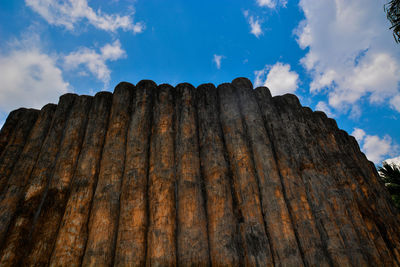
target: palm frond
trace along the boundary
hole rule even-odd
[[[396,184],[400,186],[400,170],[399,166],[393,165],[387,164],[389,163],[384,163],[383,166],[378,168],[379,173],[385,183],[389,183]]]
[[[384,162],[382,167],[378,167],[378,172],[381,178],[385,184],[385,186],[388,190],[396,207],[400,209],[400,166]]]
[[[394,39],[398,44],[400,41],[400,0],[391,0],[390,2],[384,5],[384,9],[386,13],[388,20],[390,21],[392,26],[390,28],[393,32]]]

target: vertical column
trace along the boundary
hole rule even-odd
[[[88,223],[91,205],[94,193],[96,187],[104,141],[106,135],[112,100],[112,94],[108,92],[100,92],[95,95],[89,114],[85,135],[74,176],[71,185],[70,194],[60,226],[50,261],[49,266],[80,266],[84,252],[88,234]]]
[[[361,162],[362,166],[367,166],[364,169],[366,177],[372,180],[375,187],[376,193],[369,196],[370,200],[374,200],[376,201],[377,202],[369,206],[375,214],[379,214],[379,216],[367,216],[368,212],[363,214],[371,220],[374,220],[375,227],[377,227],[381,236],[385,242],[387,247],[391,251],[393,256],[396,260],[398,265],[400,265],[400,232],[398,231],[400,224],[400,213],[392,203],[391,197],[381,180],[374,164],[368,160],[364,154],[360,152],[357,145],[358,150],[357,153]],[[356,142],[355,138],[349,138],[352,142]],[[381,201],[377,201],[376,199],[381,199]]]
[[[314,138],[304,140],[299,130],[310,130],[303,126],[303,122],[299,121],[301,106],[296,96],[287,94],[288,95],[278,96],[273,98],[274,104],[280,108],[280,112],[282,123],[285,124],[288,131],[291,135],[293,141],[291,147],[293,158],[296,163],[292,168],[297,168],[306,190],[308,200],[316,220],[317,226],[321,234],[323,243],[325,245],[330,257],[334,264],[338,264],[341,266],[351,265],[349,256],[346,254],[344,241],[340,233],[337,221],[335,219],[334,211],[326,199],[325,193],[329,187],[333,187],[332,181],[326,178],[322,178],[324,174],[316,170],[320,167],[313,163],[313,151],[308,150],[308,147],[313,147],[317,145]],[[312,136],[315,134],[308,131],[308,136]]]
[[[251,151],[245,138],[245,132],[242,121],[240,111],[234,91],[234,87],[230,84],[221,84],[218,89],[220,105],[219,110],[221,114],[221,121],[227,149],[233,173],[233,181],[235,192],[243,222],[240,223],[240,230],[243,243],[245,261],[245,265],[273,265],[273,259],[265,229],[261,206],[259,189],[252,159]]]
[[[365,265],[365,259],[355,246],[353,251],[346,249],[346,243],[350,241],[350,236],[345,236],[346,226],[344,219],[340,213],[340,207],[336,206],[339,200],[335,198],[335,192],[338,186],[335,183],[335,179],[332,171],[324,169],[327,158],[325,154],[321,153],[323,144],[319,143],[318,136],[321,131],[321,127],[312,127],[310,118],[311,110],[307,108],[310,112],[304,113],[298,100],[294,95],[283,95],[285,96],[275,98],[277,104],[284,107],[282,113],[289,114],[286,116],[291,117],[292,132],[296,134],[298,140],[295,149],[300,152],[296,156],[300,172],[309,195],[310,203],[312,207],[320,226],[320,232],[324,232],[323,242],[325,243],[330,256],[334,264],[345,265],[349,265],[353,263],[356,265]]]
[[[229,163],[225,155],[226,153],[219,117],[217,91],[213,84],[206,84],[198,87],[196,100],[199,130],[199,137],[201,168],[205,186],[206,196],[208,227],[209,247],[212,266],[239,266],[240,262],[241,248],[238,221],[235,215],[234,208],[233,194],[231,187],[229,168]]]
[[[89,234],[85,253],[82,264],[86,266],[95,266],[112,265],[115,251],[115,244],[117,236],[120,202],[120,196],[122,180],[124,169],[126,145],[126,136],[130,118],[132,97],[134,92],[134,86],[125,82],[119,84],[115,89],[109,123],[102,156],[98,181],[93,201],[89,224]]]
[[[57,158],[55,168],[44,199],[42,207],[37,216],[32,233],[30,249],[23,261],[23,265],[30,266],[42,266],[48,264],[57,234],[58,229],[68,200],[70,186],[85,133],[88,114],[92,101],[92,97],[88,96],[79,96],[75,101],[70,113],[64,132],[64,137],[60,146],[60,151]]]
[[[197,121],[194,102],[194,88],[189,84],[179,84],[176,88],[176,100],[175,104],[176,110],[176,124],[175,122],[176,136],[175,140],[176,146],[175,153],[177,188],[177,254],[178,264],[184,266],[192,264],[199,266],[209,266],[209,252],[208,245],[207,224],[204,201],[202,193],[202,183],[200,179],[200,164],[198,142]]]
[[[387,246],[391,251],[396,259],[398,264],[400,265],[400,233],[397,228],[400,224],[400,215],[398,211],[391,202],[390,196],[385,188],[373,163],[369,161],[366,157],[360,150],[354,137],[350,138],[347,134],[348,145],[353,149],[349,149],[349,153],[353,154],[354,165],[358,166],[360,172],[364,178],[364,181],[367,181],[366,186],[369,188],[366,192],[366,197],[370,203],[369,207],[364,214],[366,218],[373,222],[378,229],[381,236],[384,240]],[[376,214],[380,216],[368,216],[369,212]],[[375,201],[379,199],[382,201]]]
[[[271,245],[274,255],[276,265],[291,266],[303,266],[303,261],[299,249],[292,223],[292,219],[289,213],[286,202],[287,198],[283,191],[280,177],[273,153],[271,143],[265,129],[264,122],[250,81],[244,78],[233,79],[232,85],[237,88],[238,100],[249,140],[252,148],[254,162],[260,187],[260,192],[262,203],[262,207],[265,223],[267,227]]]
[[[14,129],[22,115],[26,112],[26,108],[21,108],[10,112],[0,132],[0,156],[10,140],[11,135],[12,136]]]
[[[337,157],[340,152],[334,139],[333,134],[337,129],[329,127],[330,124],[325,114],[321,112],[312,112],[307,108],[303,107],[298,119],[304,122],[298,126],[299,134],[307,143],[311,137],[310,133],[313,133],[312,138],[316,144],[308,147],[309,153],[314,163],[313,171],[307,170],[308,173],[313,172],[318,174],[314,175],[325,184],[322,194],[325,199],[325,203],[329,204],[333,212],[332,220],[336,221],[345,245],[345,251],[353,265],[358,266],[369,264],[376,265],[383,265],[382,260],[391,260],[390,253],[384,257],[380,256],[373,243],[368,237],[366,227],[362,222],[362,218],[355,201],[350,186],[354,177],[344,172],[342,164],[343,158]],[[387,253],[387,250],[378,249],[381,253]]]
[[[173,96],[174,92],[174,88],[169,85],[159,85],[154,98],[153,117],[153,125],[150,145],[149,180],[148,190],[149,202],[149,225],[147,239],[147,255],[146,266],[176,266],[176,206],[175,185],[174,132],[174,101]]]
[[[23,149],[30,132],[39,115],[39,110],[29,109],[24,112],[15,127],[8,143],[0,157],[0,194],[2,194],[5,187],[6,187],[8,179]]]
[[[289,127],[290,122],[284,119],[280,113],[281,106],[275,106],[268,88],[256,88],[256,94],[269,136],[273,144],[274,153],[282,180],[282,188],[287,198],[288,210],[292,217],[294,229],[297,233],[300,246],[300,249],[303,253],[305,265],[312,266],[330,266],[332,263],[322,240],[321,234],[318,229],[316,219],[309,203],[307,191],[298,170],[298,164],[294,159],[296,151],[296,135]]]
[[[4,240],[7,230],[14,215],[17,210],[18,204],[23,196],[25,186],[37,161],[38,156],[44,141],[48,133],[52,121],[53,115],[57,106],[53,104],[49,104],[43,107],[35,124],[33,127],[29,137],[9,179],[7,186],[0,204],[0,240]]]
[[[365,169],[368,171],[368,163],[360,164],[357,160],[362,154],[355,139],[351,137],[344,131],[340,130],[334,132],[334,139],[337,143],[344,172],[349,176],[349,186],[354,195],[356,206],[356,210],[362,215],[362,224],[366,226],[369,238],[374,244],[380,255],[380,259],[385,263],[390,261],[389,265],[392,265],[391,261],[396,258],[398,265],[400,258],[395,248],[399,242],[397,241],[394,242],[388,239],[398,239],[398,234],[395,229],[390,235],[385,231],[389,225],[400,225],[395,215],[389,211],[377,206],[382,204],[388,201],[385,195],[377,196],[377,187],[382,187],[383,185],[379,183],[373,186],[371,184],[373,178],[366,176]],[[374,253],[370,253],[366,255],[372,257]],[[372,171],[370,174],[375,175]],[[380,199],[380,201],[375,200]]]
[[[1,253],[0,266],[12,266],[18,264],[27,249],[27,241],[35,216],[40,210],[47,186],[53,170],[59,149],[60,144],[63,138],[64,128],[69,115],[69,112],[77,96],[73,94],[66,94],[61,97],[53,118],[49,133],[46,138],[42,147],[36,164],[32,172],[25,190],[26,190],[23,198],[19,204],[18,213],[13,221],[9,230],[5,244]]]
[[[114,266],[144,266],[146,261],[146,240],[148,221],[147,198],[149,155],[149,145],[152,121],[152,96],[157,87],[154,82],[143,80],[136,85],[136,90],[133,104],[134,108],[130,122],[127,139],[126,154],[123,183],[121,191],[120,220],[119,218],[118,236]]]

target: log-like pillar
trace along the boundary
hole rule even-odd
[[[23,261],[23,265],[30,266],[43,266],[48,264],[55,241],[61,220],[63,216],[68,199],[71,182],[75,169],[84,136],[88,114],[92,101],[92,97],[88,96],[79,96],[75,101],[70,113],[64,132],[64,137],[60,146],[60,151],[57,158],[55,167],[43,202],[43,206],[36,216],[30,240],[31,244],[28,252]]]
[[[0,203],[0,243],[4,239],[11,221],[17,209],[18,205],[24,194],[24,189],[27,182],[36,163],[44,141],[48,133],[52,120],[55,111],[57,106],[53,104],[49,104],[43,107],[35,124],[33,127],[25,146],[16,164],[10,177]]]
[[[147,208],[148,202],[148,194],[147,190],[148,184],[149,146],[152,122],[152,96],[157,87],[155,83],[147,80],[143,80],[137,84],[133,104],[133,111],[129,126],[127,139],[126,154],[123,182],[121,190],[121,194],[120,215],[115,259],[114,266],[144,266],[146,259],[146,251],[148,219],[148,212]]]
[[[0,157],[0,194],[2,194],[7,184],[9,176],[12,172],[13,168],[17,161],[23,149],[30,132],[38,117],[40,111],[32,109],[27,109],[18,121],[15,127],[8,143]]]
[[[363,215],[369,224],[375,224],[374,228],[378,230],[379,234],[386,244],[387,248],[390,250],[398,265],[400,265],[400,233],[395,226],[400,224],[400,212],[392,203],[391,197],[381,181],[378,173],[373,163],[369,161],[366,157],[360,150],[354,137],[350,138],[347,134],[347,146],[344,148],[350,153],[351,157],[350,162],[357,166],[358,172],[362,177],[359,181],[364,181],[365,185],[368,189],[365,192],[364,198],[366,198],[369,203],[368,208],[364,209]],[[379,214],[378,216],[374,216],[371,214]],[[376,201],[378,199],[381,201]]]
[[[163,84],[158,86],[154,98],[152,135],[150,145],[149,178],[148,185],[149,207],[149,224],[147,238],[147,251],[146,266],[176,266],[176,199],[175,192],[176,188],[174,150],[174,88],[169,85]]]
[[[0,156],[7,145],[19,120],[26,111],[26,109],[25,108],[21,108],[10,112],[10,113],[1,129],[0,134]]]
[[[312,266],[331,266],[332,262],[324,245],[321,234],[318,228],[316,218],[310,205],[307,190],[303,182],[299,172],[298,162],[295,161],[295,152],[300,140],[288,130],[290,122],[283,116],[279,113],[282,107],[275,105],[268,89],[264,87],[255,89],[258,101],[265,123],[271,141],[274,145],[274,151],[275,157],[282,181],[282,188],[287,200],[288,210],[292,217],[293,224],[299,240],[300,250],[303,254],[305,265]]]
[[[89,227],[89,234],[82,265],[87,266],[109,266],[113,264],[118,227],[121,188],[124,169],[126,145],[126,137],[130,119],[132,98],[135,87],[131,84],[123,82],[116,87],[113,96],[112,106],[107,133],[103,150],[98,181],[94,197],[90,216]]]
[[[107,130],[108,122],[112,101],[112,94],[108,92],[100,92],[95,95],[89,114],[85,136],[75,172],[71,186],[70,194],[60,226],[52,254],[49,264],[51,266],[80,266],[85,249],[88,233],[88,223],[91,205],[94,193],[96,187],[104,141]]]
[[[259,265],[270,266],[274,263],[267,235],[261,208],[260,192],[253,161],[251,151],[248,146],[248,141],[245,137],[245,131],[241,117],[240,108],[235,97],[234,88],[231,84],[223,84],[218,86],[219,100],[220,104],[219,109],[223,131],[232,171],[233,179],[233,183],[241,217],[240,230],[243,243],[245,265]]]
[[[302,123],[297,121],[300,112],[301,106],[296,96],[287,93],[287,95],[279,96],[273,98],[274,104],[280,108],[278,114],[281,118],[281,124],[283,121],[288,133],[290,133],[288,142],[294,141],[290,149],[294,163],[292,169],[296,169],[300,175],[300,178],[306,189],[307,198],[315,218],[317,226],[322,238],[322,241],[333,263],[342,266],[351,266],[351,260],[349,256],[342,252],[346,249],[343,238],[341,235],[339,226],[337,221],[332,219],[335,215],[331,205],[326,201],[324,201],[325,195],[324,194],[331,185],[331,179],[323,178],[324,173],[319,173],[318,167],[314,165],[312,158],[313,156],[307,148],[307,142],[312,144],[316,140],[312,139],[304,140],[298,131],[302,128]],[[356,261],[362,261],[361,257]]]
[[[199,130],[200,160],[206,195],[209,246],[211,262],[212,266],[239,266],[241,262],[242,247],[241,249],[238,219],[235,215],[234,198],[232,194],[229,164],[226,153],[222,131],[220,123],[217,91],[214,85],[210,84],[198,86],[196,99]]]
[[[17,264],[22,260],[27,248],[27,244],[29,244],[30,233],[35,217],[40,211],[48,184],[51,177],[59,150],[60,144],[62,140],[66,122],[69,116],[70,110],[77,96],[73,94],[66,94],[61,97],[54,115],[51,127],[42,147],[36,164],[32,172],[25,190],[24,196],[19,205],[18,211],[8,231],[8,235],[0,256],[0,266],[12,266]]]
[[[299,115],[295,122],[298,135],[303,139],[305,144],[316,144],[311,146],[306,146],[305,148],[309,155],[311,164],[305,166],[303,172],[321,182],[310,180],[313,184],[318,183],[321,187],[318,191],[321,197],[325,199],[324,203],[329,206],[324,209],[331,212],[328,217],[337,224],[338,231],[343,240],[345,250],[350,262],[355,266],[363,266],[368,264],[379,265],[383,264],[376,249],[366,233],[366,229],[364,224],[350,188],[352,177],[348,177],[343,171],[343,161],[335,156],[339,151],[331,134],[335,130],[325,129],[329,124],[326,115],[321,112],[313,112],[308,108],[303,107],[295,112]],[[338,251],[339,256],[344,252]]]
[[[359,243],[364,249],[364,254],[368,257],[370,262],[379,262],[380,259],[386,265],[394,265],[393,260],[397,261],[398,266],[400,262],[400,258],[394,247],[398,246],[399,241],[390,241],[389,238],[398,240],[399,236],[393,231],[391,236],[385,231],[388,224],[395,225],[399,223],[396,219],[396,211],[393,213],[390,208],[377,208],[377,204],[388,206],[390,196],[385,191],[383,195],[377,196],[377,189],[385,190],[382,184],[372,186],[370,181],[377,178],[375,173],[362,166],[358,160],[360,159],[357,155],[361,154],[359,147],[354,137],[349,136],[346,132],[337,129],[334,131],[330,130],[332,134],[331,142],[337,146],[337,162],[341,162],[340,166],[343,173],[341,177],[342,184],[346,178],[350,189],[353,193],[355,205],[353,209],[357,213],[361,214],[362,220],[358,223],[364,227],[356,227],[357,231],[362,230],[366,227],[366,233],[360,233],[359,236],[364,236],[365,234],[369,237],[370,243],[364,242]],[[374,259],[376,252],[369,246],[374,245],[379,254],[379,260]],[[353,224],[359,218],[352,216]],[[376,203],[376,199],[382,200]],[[378,216],[371,214],[380,214]],[[369,175],[373,176],[372,180]]]
[[[265,223],[267,227],[271,245],[274,255],[276,265],[291,266],[303,266],[303,260],[299,249],[296,235],[293,226],[292,219],[288,210],[287,203],[287,198],[283,192],[280,174],[276,164],[271,142],[267,134],[264,123],[251,82],[244,78],[238,78],[231,83],[236,87],[236,91],[244,123],[246,126],[246,133],[250,142],[260,187],[260,194],[262,202],[262,207]]]
[[[200,174],[200,166],[198,138],[197,120],[194,103],[195,99],[194,92],[195,88],[189,84],[179,84],[176,88],[176,95],[175,99],[176,115],[175,126],[176,132],[175,145],[176,143],[175,155],[175,159],[177,186],[177,255],[178,265],[185,266],[209,266],[209,256],[207,226],[207,221]]]

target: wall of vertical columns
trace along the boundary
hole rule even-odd
[[[400,266],[400,215],[394,206],[373,165],[360,150],[355,139],[337,127],[336,122],[323,114],[302,106],[295,95],[272,96],[265,86],[254,89],[249,79],[240,78],[218,86],[204,84],[196,88],[186,83],[174,86],[144,80],[135,85],[123,82],[116,87],[114,93],[101,92],[93,96],[62,95],[58,104],[49,104],[38,110],[21,108],[10,113],[0,133],[0,266],[291,266]]]

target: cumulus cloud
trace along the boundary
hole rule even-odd
[[[257,4],[261,7],[266,7],[270,8],[272,9],[277,7],[275,6],[279,6],[286,7],[287,3],[287,0],[257,0]]]
[[[107,44],[100,49],[100,52],[96,52],[94,49],[90,49],[86,47],[82,47],[75,51],[65,56],[64,61],[65,68],[70,70],[75,69],[81,66],[85,67],[94,75],[106,85],[107,85],[110,80],[110,76],[111,72],[107,66],[105,61],[114,61],[121,58],[125,58],[126,54],[122,48],[118,39],[111,44]]]
[[[398,149],[397,145],[394,144],[390,136],[387,135],[382,138],[376,135],[368,135],[363,129],[355,128],[352,134],[358,142],[360,146],[362,151],[366,154],[367,158],[376,164],[380,164],[382,160],[386,156],[391,155],[397,151]]]
[[[25,107],[40,108],[44,105],[50,102],[56,103],[59,96],[69,91],[70,87],[69,83],[64,81],[61,69],[57,65],[57,56],[45,53],[39,46],[40,41],[37,37],[30,41],[25,40],[21,41],[15,41],[12,48],[5,53],[0,53],[0,111],[7,113],[12,110],[21,107]]]
[[[259,36],[263,34],[263,32],[261,28],[261,22],[260,20],[256,18],[256,20],[253,16],[249,16],[249,11],[247,10],[246,9],[243,13],[245,17],[245,19],[246,17],[250,26],[250,33],[259,38]]]
[[[394,158],[385,159],[383,162],[391,165],[395,165],[400,166],[400,156],[398,156]]]
[[[351,110],[349,114],[349,118],[356,120],[357,120],[361,117],[362,113],[362,111],[360,105],[356,104],[354,104],[351,108]]]
[[[220,69],[221,67],[221,61],[224,57],[225,56],[221,55],[214,54],[213,59],[213,60],[216,65],[217,69]]]
[[[391,107],[399,112],[400,112],[400,94],[399,94],[395,96],[390,100]]]
[[[329,117],[334,117],[334,113],[333,115],[332,111],[326,102],[322,101],[318,102],[315,109],[321,111],[322,111]]]
[[[359,143],[362,142],[366,134],[364,130],[357,128],[356,127],[351,135],[354,136]]]
[[[278,62],[274,65],[266,65],[264,69],[255,71],[255,83],[254,81],[255,86],[259,86],[263,85],[269,88],[272,95],[278,95],[288,93],[293,93],[297,90],[298,86],[299,76],[295,71],[290,71],[290,65]]]
[[[69,30],[73,30],[76,24],[84,19],[90,24],[99,29],[107,31],[114,32],[119,29],[126,31],[131,31],[134,33],[140,33],[144,30],[145,26],[143,22],[134,22],[131,16],[126,15],[122,16],[118,14],[106,14],[99,10],[95,11],[88,5],[87,0],[25,0],[26,5],[31,8],[45,19],[50,24],[58,26],[64,26]]]
[[[307,71],[311,74],[312,80],[310,87],[310,92],[327,94],[329,99],[328,104],[335,109],[346,110],[362,99],[367,99],[370,103],[381,104],[391,99],[391,106],[399,111],[400,96],[396,99],[395,95],[400,95],[398,85],[400,80],[400,55],[389,28],[384,12],[376,12],[382,9],[382,3],[374,0],[359,1],[355,0],[331,0],[323,1],[301,0],[299,4],[305,15],[305,20],[301,22],[296,30],[297,40],[300,47],[304,49],[308,48],[308,52],[301,62]]]
[[[390,138],[386,136],[382,139],[381,139],[377,136],[366,136],[364,140],[363,149],[370,160],[374,162],[379,162],[382,160],[384,155],[388,154],[390,152],[391,144],[391,140]]]
[[[259,38],[259,36],[263,34],[263,32],[261,28],[260,21],[258,19],[254,19],[253,16],[250,16],[249,18],[249,22],[251,29],[251,33],[258,38]]]

